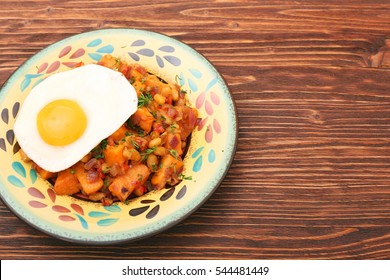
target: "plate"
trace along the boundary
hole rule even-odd
[[[69,37],[51,45],[36,54],[19,67],[3,86],[0,92],[0,158],[0,194],[3,201],[13,213],[30,225],[49,235],[72,242],[94,244],[109,244],[136,240],[152,236],[173,226],[187,217],[200,207],[213,193],[221,183],[229,168],[234,156],[237,140],[237,116],[234,102],[227,86],[222,77],[206,58],[184,43],[162,34],[136,29],[107,29],[88,32]],[[81,61],[86,64],[95,63],[106,53],[123,59],[130,63],[138,63],[165,80],[178,83],[188,94],[190,103],[198,109],[202,120],[193,133],[187,154],[184,159],[184,168],[186,176],[190,178],[171,188],[151,192],[141,197],[131,200],[128,204],[116,203],[110,206],[103,206],[99,203],[87,202],[73,197],[56,195],[48,182],[40,178],[31,166],[22,161],[18,152],[20,148],[13,132],[14,123],[24,99],[35,85],[54,73],[71,69]]]

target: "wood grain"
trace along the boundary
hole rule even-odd
[[[239,120],[239,141],[234,161],[223,183],[209,201],[182,223],[154,237],[137,242],[112,246],[89,246],[72,244],[51,238],[28,226],[14,215],[0,202],[0,259],[263,259],[390,259],[390,87],[387,83],[390,79],[390,3],[386,0],[368,2],[348,0],[339,5],[340,0],[320,1],[181,1],[58,1],[42,0],[20,1],[2,0],[0,14],[0,84],[4,83],[14,70],[32,55],[52,43],[73,34],[96,29],[122,27],[146,29],[166,34],[189,44],[209,59],[226,79],[236,103]]]

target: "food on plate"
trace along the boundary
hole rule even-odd
[[[186,94],[178,85],[166,82],[137,64],[132,65],[110,55],[106,55],[96,64],[84,65],[69,71],[56,74],[48,78],[33,89],[23,105],[15,125],[15,133],[21,147],[22,158],[27,161],[32,161],[33,166],[39,175],[53,183],[54,190],[59,195],[72,195],[94,201],[101,201],[103,205],[109,205],[117,201],[126,202],[129,198],[142,195],[151,190],[175,185],[185,178],[183,159],[190,135],[199,122],[197,110],[188,105]],[[53,123],[46,118],[54,118]],[[60,111],[59,116],[53,111]],[[71,124],[65,126],[62,122]],[[53,107],[62,109],[52,110]]]

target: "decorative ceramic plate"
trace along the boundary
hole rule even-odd
[[[225,82],[213,66],[201,55],[183,43],[161,34],[136,29],[108,29],[84,33],[70,37],[49,46],[32,57],[19,68],[4,85],[0,92],[0,195],[5,204],[19,217],[35,228],[60,239],[81,243],[107,244],[141,239],[165,230],[183,220],[201,206],[211,195],[222,181],[233,159],[237,140],[237,120],[234,103]],[[174,187],[152,192],[132,200],[128,204],[118,203],[106,207],[98,203],[88,202],[69,196],[57,196],[48,182],[40,178],[31,166],[22,161],[18,152],[20,148],[14,135],[13,126],[19,110],[25,98],[34,86],[53,73],[69,70],[82,60],[85,64],[95,63],[106,53],[123,59],[130,63],[139,63],[155,74],[168,81],[177,83],[188,92],[190,103],[198,109],[202,121],[193,133],[187,154],[184,159],[185,174],[193,180],[184,180]]]

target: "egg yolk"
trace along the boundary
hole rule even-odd
[[[42,139],[48,144],[55,146],[65,146],[72,143],[82,136],[87,126],[87,118],[83,110],[75,101],[62,99],[53,101],[44,106],[38,114],[37,119],[37,125],[38,131]]]

